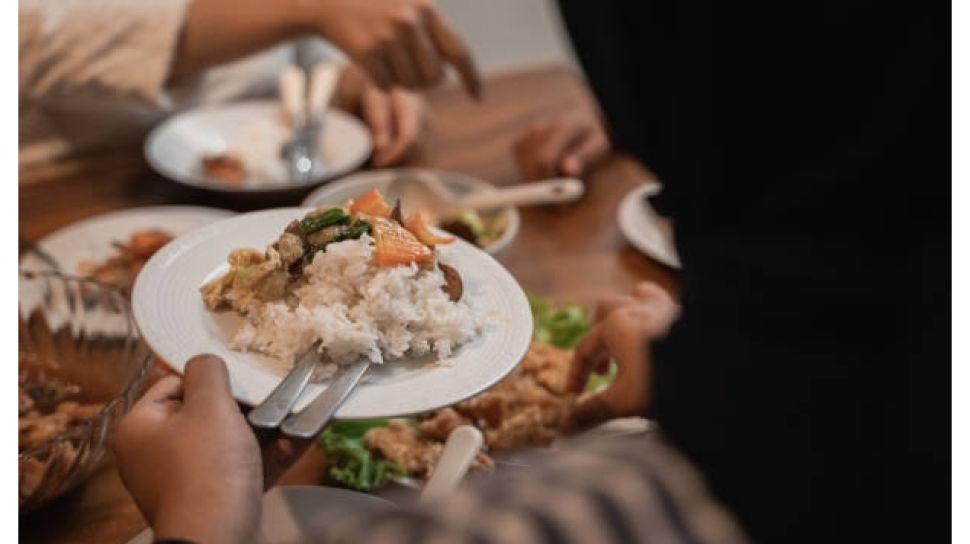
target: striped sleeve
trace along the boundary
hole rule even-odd
[[[338,519],[320,518],[317,541],[377,544],[404,543],[626,543],[641,542],[728,544],[748,542],[744,534],[728,512],[709,495],[699,475],[685,459],[655,436],[643,435],[632,437],[599,438],[595,443],[576,441],[553,453],[532,455],[528,468],[482,475],[453,495],[433,504]]]

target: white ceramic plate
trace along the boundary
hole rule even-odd
[[[152,131],[145,143],[145,156],[151,167],[167,178],[188,185],[223,192],[252,192],[277,191],[317,184],[355,170],[370,156],[372,145],[368,130],[357,118],[337,110],[328,110],[320,139],[320,154],[324,162],[324,170],[318,178],[307,184],[296,184],[289,180],[285,163],[280,157],[280,148],[289,137],[289,132],[282,120],[279,103],[274,100],[240,102],[190,110],[171,117]],[[242,157],[251,178],[238,187],[204,178],[201,171],[201,160],[204,155],[232,152]]]
[[[329,204],[339,204],[349,199],[354,198],[375,187],[384,192],[393,180],[399,176],[424,177],[434,177],[440,180],[457,194],[494,190],[494,186],[486,181],[457,173],[422,169],[386,169],[356,173],[327,184],[317,189],[305,198],[302,204],[308,207],[316,207]],[[495,256],[509,246],[518,234],[521,219],[518,210],[512,206],[498,212],[496,220],[505,227],[501,236],[482,250]]]
[[[154,352],[180,372],[188,359],[199,353],[219,354],[228,364],[233,392],[238,400],[251,405],[260,403],[287,373],[279,361],[265,356],[229,350],[228,342],[243,320],[235,312],[209,313],[202,301],[198,287],[224,268],[227,255],[236,248],[263,248],[275,241],[288,223],[306,213],[306,208],[282,208],[242,214],[204,227],[165,246],[149,260],[138,277],[132,295],[135,318],[143,337]],[[372,366],[362,382],[335,414],[338,419],[363,419],[400,416],[428,411],[461,401],[490,387],[514,368],[527,351],[534,327],[526,296],[514,278],[490,256],[461,239],[440,249],[442,261],[454,266],[462,274],[466,298],[474,309],[489,317],[490,325],[481,335],[460,348],[449,358],[441,362],[404,361]],[[325,384],[311,384],[297,402],[296,409],[301,409],[325,389]]]
[[[267,491],[262,500],[262,520],[261,527],[265,536],[270,544],[281,544],[308,541],[313,535],[313,530],[322,513],[345,512],[358,513],[379,511],[398,508],[395,504],[374,495],[331,487],[317,486],[277,486]],[[155,539],[150,527],[130,540],[127,544],[152,544]]]
[[[633,190],[624,197],[618,209],[618,223],[621,231],[628,242],[646,255],[670,267],[678,269],[682,266],[674,244],[672,227],[670,221],[656,213],[646,200],[648,196],[659,193],[661,189],[660,184],[650,183],[641,186]]]
[[[197,228],[234,215],[232,211],[213,208],[185,206],[158,206],[127,209],[94,216],[64,227],[38,241],[39,247],[56,259],[65,273],[74,274],[83,261],[105,259],[117,253],[112,245],[114,241],[126,242],[134,231],[149,229],[161,229],[178,237]],[[50,267],[28,252],[19,264],[22,270],[46,270]]]

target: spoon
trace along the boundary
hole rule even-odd
[[[480,191],[465,195],[457,195],[436,177],[399,176],[395,178],[388,187],[386,194],[391,200],[399,199],[407,205],[411,213],[419,211],[427,213],[433,217],[445,217],[466,210],[486,210],[514,206],[530,206],[547,204],[572,202],[581,197],[584,192],[584,186],[580,180],[572,178],[560,178],[496,188],[488,191]]]
[[[483,443],[483,436],[477,428],[469,425],[462,425],[454,429],[449,435],[441,455],[428,481],[425,485],[419,499],[422,503],[437,499],[450,493],[456,488],[464,477]]]

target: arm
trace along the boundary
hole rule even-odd
[[[107,95],[158,103],[165,84],[192,76],[209,67],[225,63],[298,36],[313,34],[324,36],[366,70],[377,85],[384,88],[399,85],[409,88],[427,87],[440,81],[445,63],[454,65],[470,94],[478,95],[480,83],[468,49],[436,8],[424,0],[372,0],[365,2],[342,0],[283,0],[276,2],[253,0],[147,0],[135,4],[124,0],[100,0],[96,3],[73,0],[26,0],[20,4],[20,94],[32,99],[48,96]]]

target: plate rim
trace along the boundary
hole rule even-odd
[[[107,219],[128,216],[136,216],[147,212],[158,213],[177,211],[188,211],[212,213],[221,215],[221,217],[212,219],[218,221],[238,215],[238,212],[229,209],[206,206],[184,205],[176,204],[174,205],[163,205],[141,206],[116,209],[85,217],[74,222],[65,225],[45,235],[35,242],[38,246],[49,253],[53,253],[50,247],[51,242],[60,238],[79,228],[85,228]],[[18,266],[23,267],[25,263],[30,265],[31,256],[30,252],[26,252],[18,260]],[[64,258],[52,255],[62,266],[67,263],[61,262]],[[63,273],[75,275],[76,271],[66,269]]]
[[[642,241],[637,237],[631,234],[630,216],[637,206],[637,201],[646,195],[659,194],[663,187],[657,182],[645,182],[629,191],[621,200],[617,213],[617,223],[624,240],[639,252],[663,265],[677,270],[681,269],[682,265],[673,240],[670,241],[673,254],[669,256],[663,254]],[[648,215],[659,216],[651,206]]]
[[[142,148],[144,158],[154,172],[168,180],[196,189],[227,194],[261,194],[303,190],[314,187],[345,176],[359,169],[373,154],[373,141],[367,126],[354,115],[333,107],[327,108],[326,115],[340,118],[359,129],[365,143],[364,150],[360,156],[348,162],[345,167],[334,170],[325,176],[302,183],[271,186],[246,186],[238,187],[201,180],[194,178],[188,179],[176,173],[157,161],[152,150],[162,131],[177,120],[187,115],[233,108],[257,106],[270,106],[279,102],[273,99],[249,99],[224,103],[204,105],[180,111],[166,118],[160,123],[153,127],[145,139]]]

